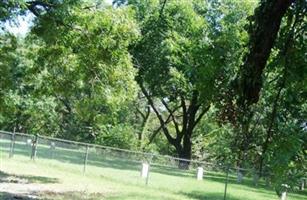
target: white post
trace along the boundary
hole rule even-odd
[[[286,184],[282,184],[282,189],[281,200],[287,200],[287,191],[290,187],[290,186]]]
[[[141,177],[143,178],[147,178],[149,170],[149,164],[147,163],[142,163]]]
[[[287,200],[287,194],[285,190],[283,193],[282,191],[281,200]]]
[[[32,142],[32,140],[31,139],[27,139],[26,144],[28,145],[26,146],[31,146]]]
[[[198,167],[197,170],[197,180],[203,180],[203,168],[202,167]]]
[[[50,145],[50,153],[52,160],[54,157],[55,143],[56,142],[51,142]]]
[[[304,191],[305,184],[305,180],[307,180],[303,178],[301,181],[301,185],[300,190],[303,191]]]

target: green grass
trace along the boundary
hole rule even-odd
[[[140,177],[140,172],[141,163],[132,161],[137,157],[129,155],[102,151],[90,150],[88,163],[85,176],[82,174],[85,148],[75,148],[71,149],[57,148],[52,152],[46,142],[38,146],[37,157],[35,161],[30,160],[30,155],[31,147],[27,146],[24,142],[17,142],[15,145],[14,158],[8,159],[9,140],[0,140],[0,148],[1,158],[0,163],[1,177],[12,175],[26,179],[30,182],[49,185],[50,191],[39,194],[44,199],[54,199],[58,200],[71,199],[82,199],[133,200],[138,200],[142,199],[151,200],[155,199],[172,200],[186,199],[195,200],[222,200],[224,193],[225,174],[222,172],[206,172],[205,177],[203,181],[196,181],[194,170],[186,171],[180,170],[176,168],[156,166],[151,166],[148,185],[145,185],[145,180]],[[278,199],[275,193],[272,189],[266,187],[262,181],[258,187],[254,187],[250,178],[245,178],[242,184],[237,184],[234,175],[230,175],[230,179],[228,187],[227,199],[232,200],[271,200]],[[306,199],[306,192],[304,193],[293,193],[289,194],[289,200],[301,200]],[[7,195],[4,193],[0,193],[0,197]]]

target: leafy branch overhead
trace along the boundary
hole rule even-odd
[[[306,137],[307,95],[306,44],[307,4],[305,0],[261,0],[257,1],[211,0],[204,1],[196,0],[114,0],[112,5],[106,1],[84,0],[13,0],[0,2],[0,129],[52,136],[136,150],[170,155],[183,158],[178,164],[179,168],[186,169],[190,167],[190,158],[218,163],[224,163],[243,168],[252,168],[260,176],[271,174],[270,180],[279,196],[281,183],[287,183],[294,191],[299,180],[306,171]],[[22,18],[31,19],[28,33],[17,35],[11,32],[10,27],[18,24]]]

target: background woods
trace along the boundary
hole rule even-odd
[[[306,14],[307,5],[305,0],[240,1],[222,0],[194,1],[164,0],[114,0],[112,5],[102,1],[49,0],[35,1],[14,0],[0,2],[0,129],[19,132],[59,137],[129,149],[166,154],[185,159],[195,159],[225,163],[241,167],[254,168],[260,177],[267,173],[274,174],[269,178],[276,186],[277,194],[281,183],[295,185],[306,172],[307,110]],[[20,17],[30,17],[29,32],[17,35],[9,31],[9,24],[20,23]],[[179,167],[185,169],[189,168],[189,161],[181,161]]]

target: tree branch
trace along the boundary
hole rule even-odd
[[[170,115],[169,113],[169,115],[164,123],[166,125],[171,122],[170,117],[171,119],[171,114],[172,116],[175,111],[176,113],[176,109],[177,110],[181,107],[176,107],[173,111],[172,110]],[[148,144],[149,145],[153,140],[159,131],[161,130],[162,126],[161,124],[160,127],[154,131],[154,132],[150,138],[150,140]]]
[[[175,145],[175,139],[170,135],[169,131],[166,126],[165,121],[164,121],[162,116],[159,112],[157,108],[155,106],[153,101],[148,93],[145,88],[143,84],[143,83],[138,84],[140,85],[141,90],[147,99],[150,105],[154,111],[162,127],[163,132],[166,137],[171,144]]]
[[[198,124],[204,115],[206,113],[207,113],[211,106],[212,105],[210,105],[206,107],[199,115],[196,119],[193,126],[194,127]]]
[[[137,107],[139,106],[136,106],[136,111],[142,116],[143,120],[147,118],[146,117],[144,113]]]
[[[46,10],[48,10],[52,7],[55,7],[55,5],[44,1],[29,1],[25,3],[27,4],[26,5],[29,10],[36,16],[38,16],[36,17],[40,16],[40,14],[37,9],[37,6],[41,6],[42,7]]]
[[[245,107],[244,103],[248,106],[254,103],[258,102],[259,96],[260,91],[262,86],[262,74],[265,67],[270,54],[272,48],[275,41],[280,27],[281,21],[284,15],[294,0],[275,0],[265,1],[263,0],[260,5],[256,10],[254,16],[254,20],[251,24],[250,31],[249,52],[245,56],[245,60],[243,65],[241,66],[238,83],[239,95],[239,103],[241,107]]]
[[[154,139],[159,132],[162,128],[162,125],[160,125],[158,129],[155,130],[151,136],[147,145],[151,144]],[[170,114],[169,116],[165,122],[165,125],[167,125],[170,121],[171,123],[170,118]]]
[[[272,140],[273,135],[273,131],[272,131],[275,119],[276,119],[277,111],[278,107],[278,103],[280,99],[282,90],[284,89],[286,83],[288,70],[289,64],[289,62],[287,54],[292,44],[294,36],[295,28],[296,23],[298,22],[298,18],[296,17],[294,22],[291,26],[289,33],[286,39],[283,51],[281,51],[282,56],[285,60],[284,69],[281,82],[280,82],[278,90],[275,98],[273,104],[272,112],[268,123],[268,126],[266,138],[262,146],[262,152],[260,161],[260,165],[259,170],[261,175],[262,171],[264,158],[264,154],[267,152],[269,145],[271,138]]]
[[[185,131],[187,127],[187,110],[184,97],[181,95],[180,94],[181,105],[183,112],[182,128],[181,133],[185,132]]]
[[[162,5],[159,15],[160,19],[163,15],[163,13],[167,0],[164,0],[162,4]]]
[[[187,125],[186,130],[189,131],[189,134],[192,134],[192,131],[194,127],[195,120],[195,116],[197,112],[197,111],[200,107],[200,104],[199,106],[197,102],[198,100],[198,91],[194,90],[192,95],[192,99],[190,103],[189,107],[187,111],[187,116],[188,120],[187,121]]]
[[[180,133],[179,126],[179,125],[176,120],[176,119],[173,114],[174,112],[170,110],[170,109],[164,99],[161,99],[162,104],[163,104],[169,113],[169,114],[171,117],[175,127],[177,135]]]

